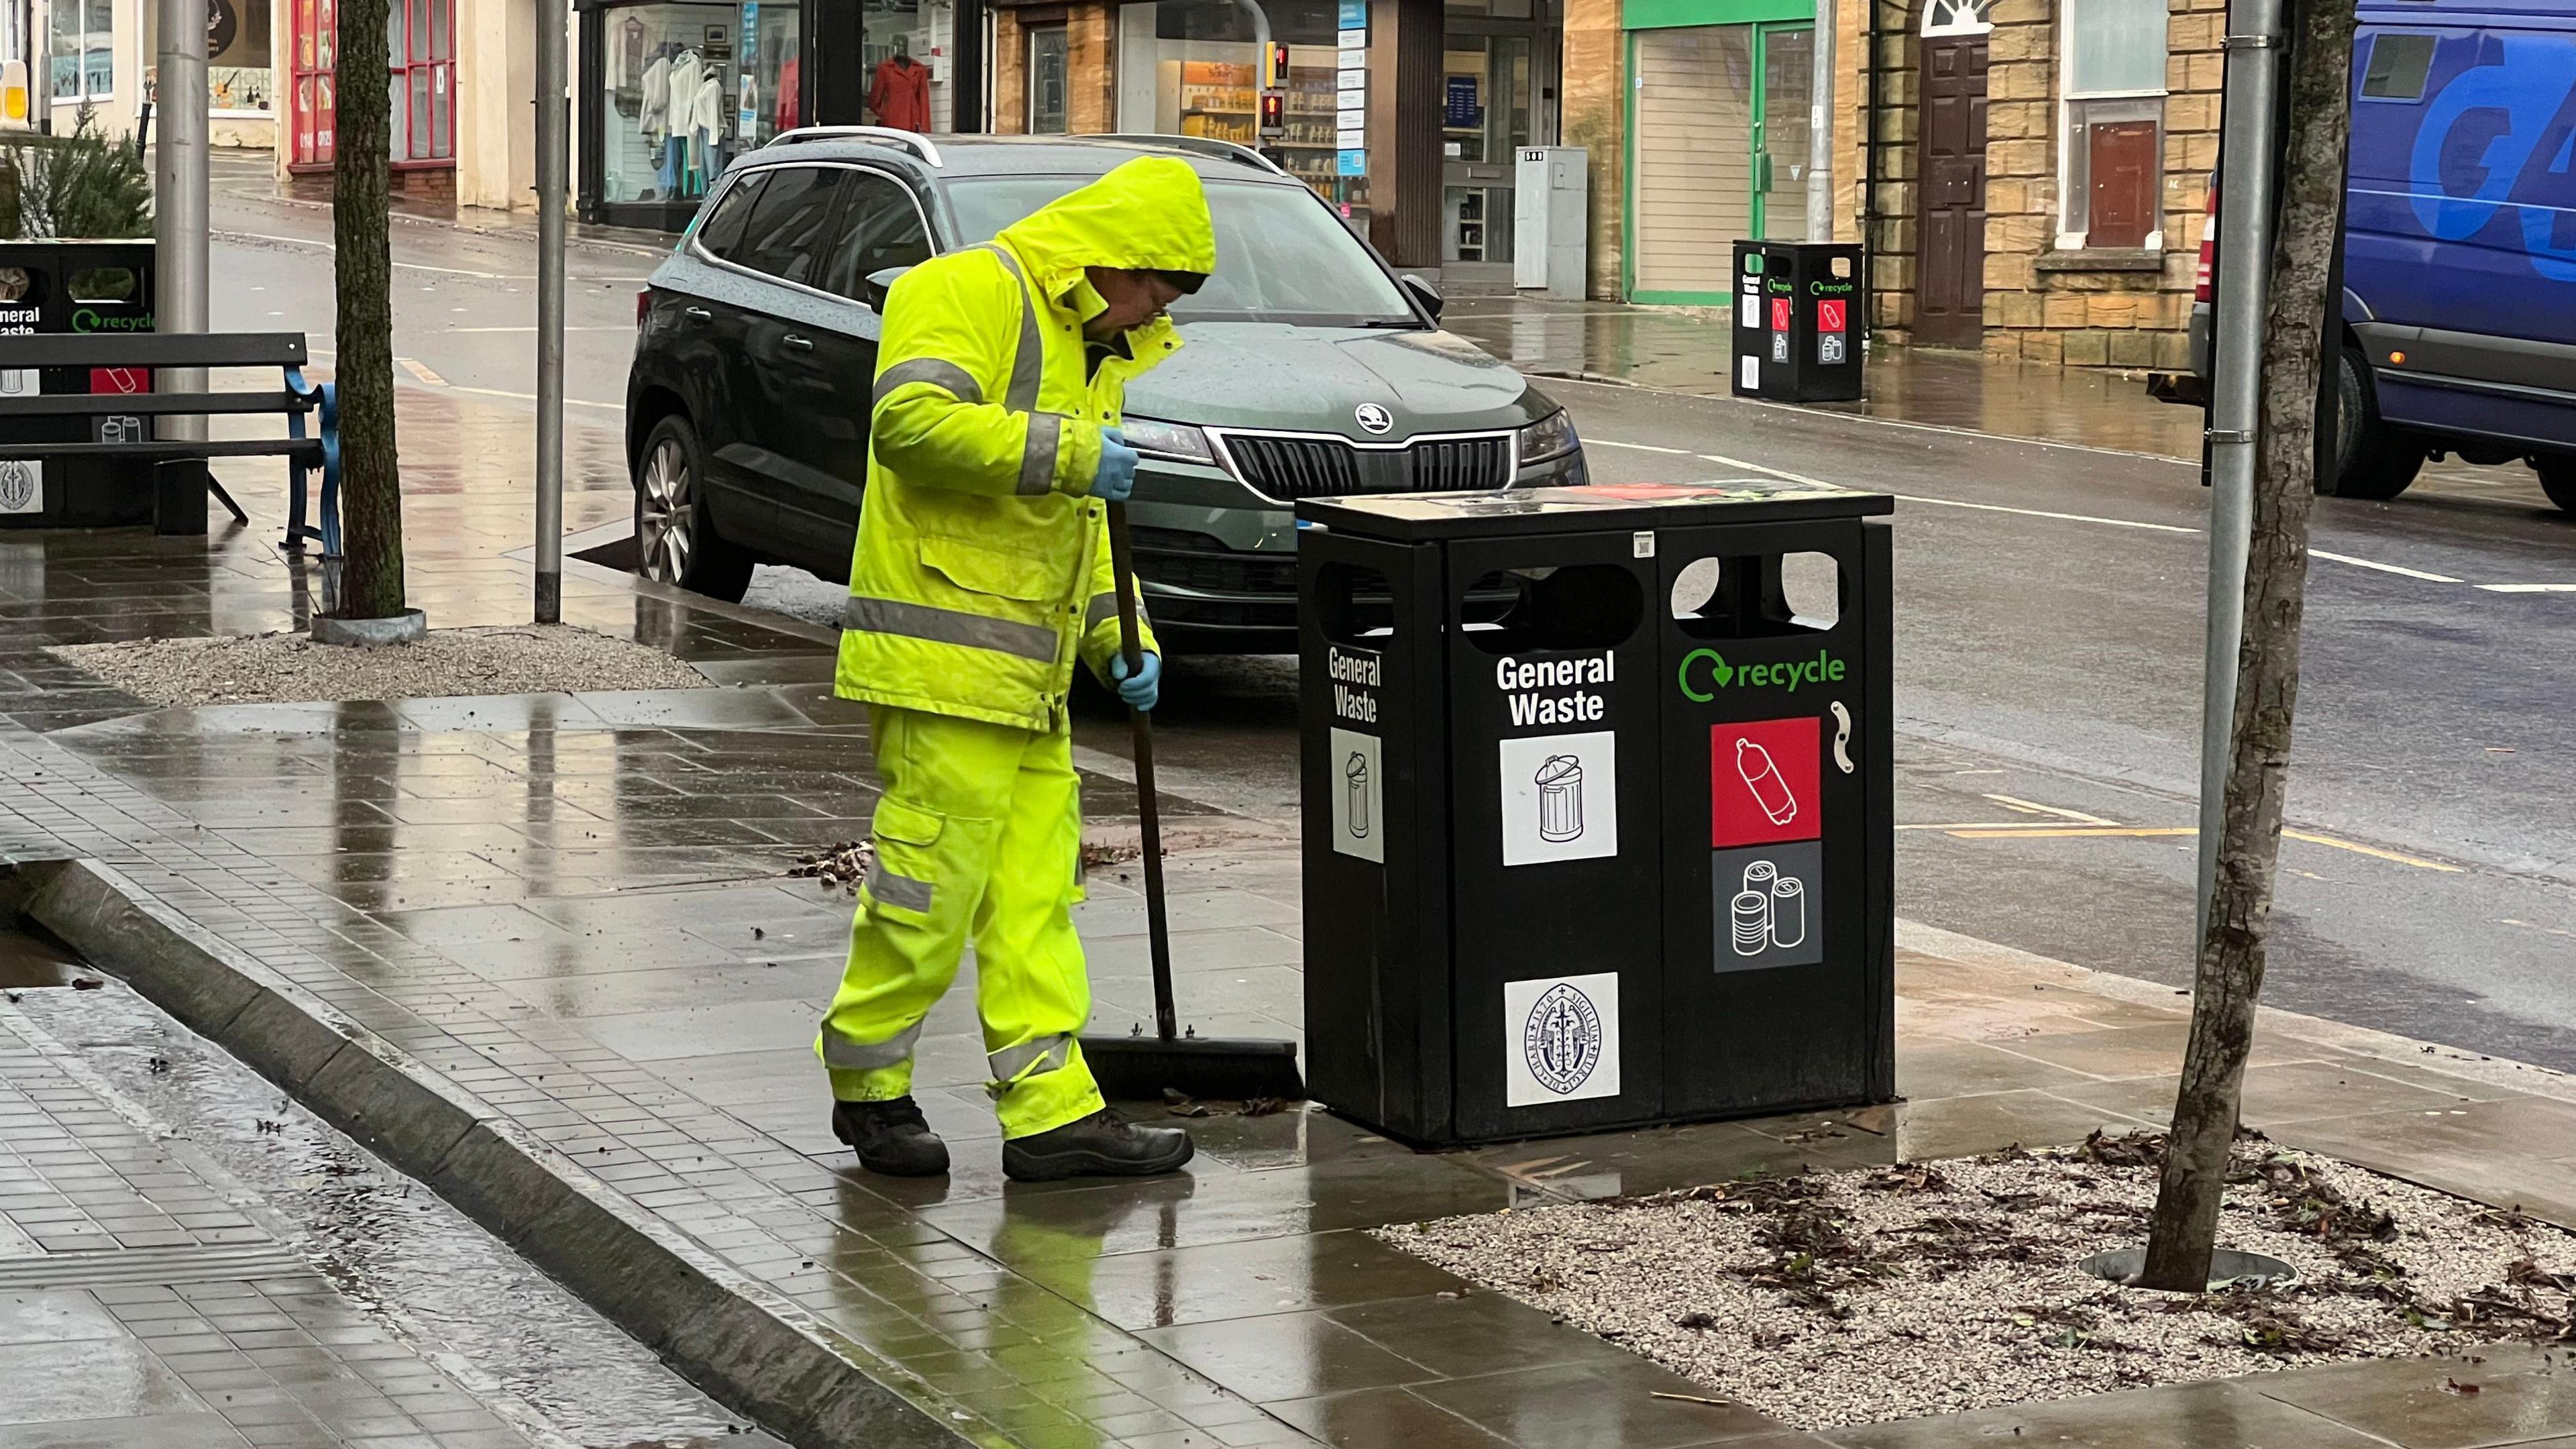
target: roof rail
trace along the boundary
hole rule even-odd
[[[775,136],[766,146],[780,146],[812,141],[844,139],[871,141],[910,150],[933,168],[942,167],[944,163],[938,150],[929,139],[916,133],[889,127],[861,125],[820,125],[790,129]]]
[[[1079,140],[1101,140],[1162,147],[1192,152],[1216,158],[1248,163],[1284,176],[1289,174],[1254,148],[1237,143],[1209,137],[1147,133],[1092,133],[1068,138]]]

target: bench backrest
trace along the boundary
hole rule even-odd
[[[310,363],[306,335],[292,332],[176,334],[146,333],[56,334],[0,336],[0,369],[111,367],[190,368],[301,367]]]

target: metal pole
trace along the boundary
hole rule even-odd
[[[27,0],[29,34],[28,53],[30,57],[30,121],[41,134],[50,135],[53,130],[53,87],[51,45],[51,0],[39,7],[38,0]]]
[[[1835,0],[1815,0],[1812,38],[1811,125],[1806,201],[1806,238],[1810,243],[1834,241],[1833,161],[1835,142],[1833,121],[1837,88],[1835,68],[1837,19]]]
[[[2224,791],[2232,760],[2232,732],[2249,547],[2277,156],[2281,0],[2235,0],[2230,4],[2223,119],[2209,436],[2211,503],[2201,762],[2195,955],[2206,940],[2219,847],[2224,827]]]
[[[565,0],[540,0],[536,7],[538,91],[535,135],[538,244],[536,531],[534,621],[549,625],[560,621],[562,556],[562,491],[565,342],[565,258],[568,156],[567,15]]]
[[[159,0],[156,84],[159,135],[155,151],[155,330],[165,333],[205,333],[209,327],[208,209],[209,203],[209,127],[208,50],[205,0]],[[202,393],[205,389],[205,369],[160,369],[154,382],[158,391]],[[203,441],[207,422],[200,416],[167,416],[156,420],[159,437]]]

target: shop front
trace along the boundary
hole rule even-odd
[[[456,55],[455,0],[392,0],[387,21],[388,74],[391,104],[390,152],[397,191],[452,194],[456,152],[455,99]],[[291,0],[287,7],[289,38],[288,134],[282,160],[288,173],[325,174],[331,170],[336,147],[338,37],[336,0]]]
[[[980,27],[980,4],[937,0],[579,0],[578,210],[584,221],[676,231],[683,228],[730,160],[802,125],[871,124],[930,134],[950,133],[959,112],[976,106],[977,87],[958,83],[969,62],[959,51],[961,14]]]
[[[995,114],[998,130],[1202,136],[1262,147],[1309,185],[1398,266],[1429,269],[1448,263],[1509,262],[1515,148],[1556,142],[1561,0],[1276,0],[1264,6],[1274,39],[1289,47],[1283,136],[1265,139],[1257,134],[1257,52],[1249,18],[1232,0],[1146,0],[1109,4],[1000,1],[995,10]]]
[[[1733,243],[1738,240],[1804,241],[1812,110],[1813,12],[1812,0],[1628,0],[1623,11],[1632,81],[1628,102],[1624,290],[1634,302],[1727,306],[1731,301]]]

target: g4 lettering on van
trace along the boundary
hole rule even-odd
[[[1846,663],[1825,650],[1808,659],[1738,665],[1732,665],[1715,649],[1697,648],[1683,657],[1677,672],[1678,689],[1691,701],[1704,703],[1714,700],[1720,691],[1732,689],[1781,689],[1793,694],[1802,686],[1839,682],[1846,676]]]
[[[2428,234],[2442,241],[2465,241],[2481,233],[2508,208],[2515,214],[2523,252],[2539,275],[2553,281],[2576,281],[2576,246],[2558,240],[2569,197],[2576,196],[2576,141],[2559,121],[2576,95],[2576,35],[2499,34],[2484,38],[2496,63],[2475,63],[2451,76],[2425,103],[2408,162],[2412,209]],[[2441,45],[2471,44],[2469,37],[2444,34]]]

